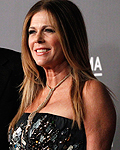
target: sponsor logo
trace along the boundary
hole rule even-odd
[[[103,76],[102,69],[103,71],[101,63],[100,58],[99,56],[95,57],[90,57],[90,62],[91,68],[94,74],[94,76],[98,77],[99,75],[99,77]]]

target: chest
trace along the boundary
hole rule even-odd
[[[46,106],[39,111],[40,112],[45,113],[49,113],[62,116],[70,119],[73,119],[73,108],[71,99],[70,94],[70,90],[66,89],[62,90],[58,90],[54,91],[49,100]],[[29,108],[28,110],[27,108],[27,112],[32,112],[36,110],[40,104],[42,104],[46,98],[49,92],[49,90],[47,90],[43,92],[38,95],[38,96],[33,102]]]

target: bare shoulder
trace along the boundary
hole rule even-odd
[[[113,101],[111,98],[110,94],[105,85],[99,81],[95,80],[90,80],[86,82],[84,87],[83,90],[83,99],[84,107],[86,115],[87,115],[87,112],[91,113],[93,116],[94,117],[95,115],[99,115],[99,116],[103,114],[104,113],[113,113],[113,115],[115,114],[115,110],[114,106]]]
[[[100,146],[102,146],[102,150],[106,149],[105,150],[110,148],[114,135],[116,123],[116,114],[113,102],[110,95],[108,90],[107,90],[106,86],[99,81],[95,80],[90,80],[86,82],[84,87],[83,90],[83,94],[84,112],[84,123],[86,132],[87,142],[89,147],[91,147],[91,149],[95,149],[95,148],[99,150],[99,149],[101,150]],[[107,143],[106,140],[106,136],[107,138]]]
[[[105,103],[112,102],[112,100],[110,96],[110,93],[107,88],[104,84],[97,80],[90,80],[86,82],[84,87],[83,90],[83,95],[84,103],[90,103],[88,104],[92,103],[92,105],[95,104],[103,102]]]

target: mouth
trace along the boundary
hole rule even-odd
[[[39,49],[35,51],[38,53],[42,53],[47,52],[51,49]]]
[[[35,48],[36,55],[41,56],[49,53],[51,49],[47,48],[37,48],[36,50]]]

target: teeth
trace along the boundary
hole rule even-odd
[[[45,49],[41,49],[36,51],[40,53],[41,52],[47,52],[49,50]]]

